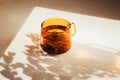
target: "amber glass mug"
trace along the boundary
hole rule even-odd
[[[68,22],[67,20],[60,18],[50,18],[42,22],[41,27],[40,43],[41,48],[46,52],[51,55],[54,55],[63,53],[68,51],[71,47],[71,41],[72,43],[71,38],[71,36],[74,36],[76,32],[76,28],[74,23],[72,22]],[[72,28],[73,26],[72,30],[73,29],[71,33],[71,26]]]

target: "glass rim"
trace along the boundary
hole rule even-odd
[[[68,28],[66,25],[65,27],[70,29],[70,22],[67,20],[63,18],[60,18],[56,17],[54,18],[50,18],[43,20],[43,22],[41,24],[41,28],[43,28],[43,24],[47,21],[51,19],[59,19],[63,20],[69,24]],[[60,24],[57,26],[63,26],[65,25],[60,25]],[[54,25],[50,25],[48,26],[52,26]],[[46,25],[46,27],[47,27],[47,26]]]

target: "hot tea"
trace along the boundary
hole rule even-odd
[[[60,54],[65,52],[69,50],[71,46],[71,42],[70,37],[71,39],[70,29],[64,26],[58,25],[50,25],[52,26],[48,26],[44,28],[43,27],[41,34],[42,34],[41,41],[41,46],[43,50],[47,52],[47,53],[52,55],[56,54]]]
[[[44,20],[41,25],[41,30],[40,41],[40,45],[42,49],[50,55],[54,55],[63,53],[69,50],[71,46],[71,36],[74,36],[76,32],[75,25],[73,22],[69,22],[66,20],[62,18],[51,18]],[[74,32],[73,33],[69,32],[71,31],[71,27],[75,28],[74,29]]]

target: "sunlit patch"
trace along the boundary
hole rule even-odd
[[[117,74],[118,72],[118,70],[114,69],[110,71],[114,74]]]
[[[95,44],[91,44],[90,46],[101,49],[115,53],[119,52],[118,51],[117,49],[113,49],[105,46],[103,45]]]
[[[89,53],[86,51],[82,51],[82,50],[79,52],[75,52],[77,53],[72,56],[74,56],[78,59],[86,59],[90,58]]]
[[[120,74],[120,56],[116,56],[116,60],[115,58],[116,62],[115,60],[115,66],[114,64],[115,67],[116,68],[111,70],[113,74]]]
[[[117,69],[119,69],[120,72],[120,56],[116,56],[116,65],[115,65]]]
[[[4,70],[4,67],[0,66],[0,71]],[[0,63],[0,65],[1,65],[1,64]]]
[[[0,80],[8,80],[10,79],[3,77],[0,73]]]
[[[19,68],[15,69],[11,71],[17,71],[17,75],[13,76],[17,78],[18,77],[23,79],[27,79],[30,80],[32,78],[24,74],[23,73],[23,69]]]

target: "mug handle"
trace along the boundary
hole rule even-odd
[[[70,35],[74,36],[76,33],[76,27],[74,22],[71,22],[70,25],[73,26],[74,30],[74,32]]]

